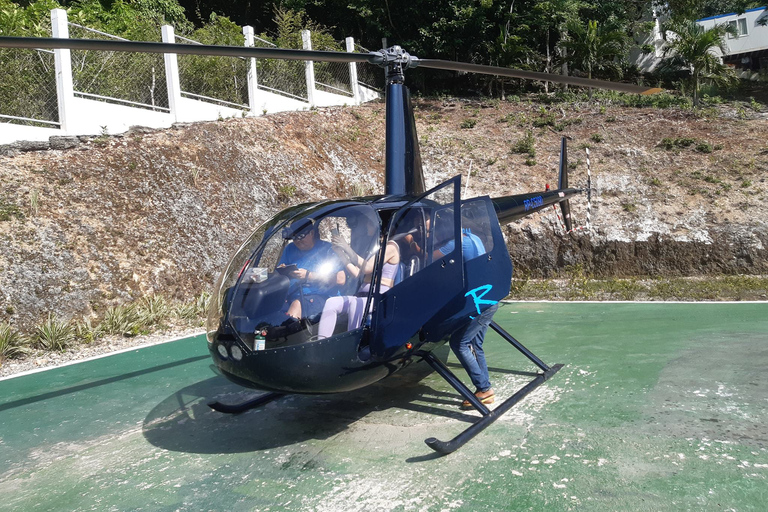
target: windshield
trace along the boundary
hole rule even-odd
[[[220,311],[215,328],[222,326],[234,332],[247,349],[257,351],[313,341],[360,328],[365,316],[381,231],[380,218],[369,204],[327,204],[306,210],[280,224],[272,223],[270,229],[255,233],[267,237],[260,243],[244,244],[222,278]]]

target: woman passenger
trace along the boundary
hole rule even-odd
[[[333,249],[342,261],[345,270],[353,277],[363,276],[363,283],[354,296],[337,296],[329,298],[325,303],[318,328],[318,339],[323,339],[333,335],[339,313],[348,315],[347,330],[355,329],[361,325],[366,301],[370,291],[372,275],[378,251],[367,257],[362,256],[353,250],[343,237],[335,232],[332,236]],[[400,259],[399,247],[396,242],[389,241],[385,249],[384,263],[381,273],[380,293],[384,293],[392,287],[399,267]],[[369,239],[378,238],[376,222],[361,214],[359,224],[363,224],[358,236],[365,236]]]

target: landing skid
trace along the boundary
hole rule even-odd
[[[470,403],[477,410],[481,413],[482,417],[458,435],[449,441],[441,441],[433,437],[425,440],[426,444],[435,451],[441,454],[450,454],[461,447],[500,417],[532,391],[542,384],[563,367],[561,363],[549,367],[496,323],[491,321],[490,327],[505,339],[542,370],[535,378],[505,401],[491,411],[454,375],[446,365],[431,353],[423,353],[424,360]]]
[[[251,400],[238,404],[231,405],[214,402],[208,404],[213,410],[224,413],[233,414],[238,414],[265,404],[283,396],[281,393],[267,393]]]

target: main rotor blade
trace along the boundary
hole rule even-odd
[[[28,48],[115,51],[121,51],[147,53],[161,53],[186,54],[254,58],[270,58],[288,60],[349,63],[354,62],[370,62],[377,57],[381,60],[381,54],[375,53],[368,54],[330,51],[286,49],[280,48],[262,48],[238,46],[228,46],[185,44],[153,42],[143,42],[108,40],[55,38],[9,37],[0,37],[0,48]]]
[[[642,94],[652,94],[662,91],[662,89],[623,83],[591,79],[562,75],[483,65],[431,59],[417,59],[415,67],[468,72],[542,81],[546,81],[571,85],[613,90],[624,92]]]

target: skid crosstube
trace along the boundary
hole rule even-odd
[[[542,370],[535,378],[491,411],[456,377],[444,363],[430,353],[421,354],[425,361],[481,413],[482,417],[459,434],[449,441],[441,441],[433,437],[425,440],[426,444],[435,451],[441,454],[449,454],[461,447],[509,410],[531,392],[546,381],[564,366],[560,364],[548,366],[508,333],[493,321],[489,326]]]
[[[238,404],[231,405],[214,402],[208,404],[213,410],[224,413],[233,414],[238,414],[265,404],[283,396],[281,393],[268,393],[259,396],[251,400]]]

